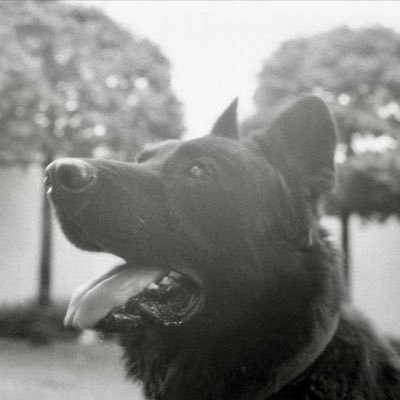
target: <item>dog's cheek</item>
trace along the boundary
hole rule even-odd
[[[240,235],[240,227],[233,215],[238,214],[232,210],[233,206],[223,193],[219,192],[211,187],[203,188],[191,188],[189,187],[179,191],[179,195],[173,199],[173,209],[175,213],[175,217],[178,227],[186,238],[188,238],[195,247],[206,249],[215,256],[222,256],[233,252],[236,240]]]

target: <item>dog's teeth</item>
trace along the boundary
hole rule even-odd
[[[170,277],[174,279],[177,279],[181,277],[183,275],[181,274],[180,273],[175,271],[171,271],[168,275]]]
[[[159,289],[159,285],[154,282],[152,282],[148,287],[149,290],[157,290]]]
[[[168,276],[164,276],[161,281],[160,284],[163,285],[167,285],[171,283],[173,279],[171,278],[173,277]]]
[[[150,283],[147,288],[149,290],[159,290],[161,285],[162,286],[169,286],[182,277],[182,274],[179,273],[174,271],[172,271],[167,275],[163,276],[161,280],[154,282]]]

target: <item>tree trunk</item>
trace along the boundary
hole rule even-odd
[[[47,306],[51,304],[50,292],[51,282],[51,266],[52,244],[52,230],[51,211],[51,207],[44,190],[43,189],[42,208],[41,248],[39,281],[39,287],[38,304],[41,306]],[[52,156],[47,156],[43,164],[44,169],[52,160]]]
[[[341,227],[341,233],[342,251],[343,263],[345,278],[347,293],[347,298],[350,299],[351,278],[350,261],[350,248],[349,225],[349,214],[347,211],[343,210],[340,215]]]
[[[51,266],[52,244],[52,231],[51,206],[43,189],[42,216],[42,232],[41,236],[42,240],[41,247],[40,270],[39,279],[39,290],[38,303],[42,306],[46,306],[51,304],[50,292],[51,284]],[[56,108],[55,104],[51,103],[47,112],[48,123],[47,132],[47,136],[43,139],[42,148],[42,154],[44,155],[43,166],[43,170],[54,158],[54,150],[56,146],[55,139],[55,132],[57,116]],[[58,66],[55,60],[54,51],[54,42],[48,36],[42,50],[43,52],[42,56],[44,60],[43,66],[43,70],[47,79],[51,86],[51,88],[55,93],[58,80]]]

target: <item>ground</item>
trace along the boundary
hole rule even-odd
[[[0,340],[0,374],[1,378],[0,395],[1,400],[28,400],[32,399],[49,400],[86,400],[90,399],[103,400],[142,400],[140,389],[124,379],[123,365],[120,361],[120,352],[117,346],[109,342],[90,344],[68,343],[54,343],[48,346],[33,346],[23,341],[7,340]]]

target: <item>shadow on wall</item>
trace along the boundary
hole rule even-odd
[[[38,284],[40,229],[40,215],[43,185],[41,168],[36,164],[25,168],[19,167],[0,167],[0,269],[1,273],[0,286],[0,303],[17,303],[32,299],[36,296]],[[350,223],[352,243],[351,266],[352,296],[353,302],[369,316],[382,331],[400,335],[400,298],[398,291],[400,284],[400,222],[391,218],[384,224],[363,223],[358,217],[352,217]],[[58,226],[56,226],[54,244],[52,298],[58,300],[66,300],[77,286],[103,272],[121,260],[111,255],[87,253],[74,248],[63,236]],[[324,224],[332,234],[333,240],[339,245],[339,221],[333,218],[325,218]]]

